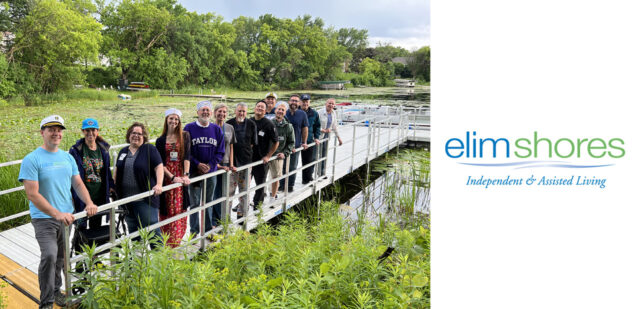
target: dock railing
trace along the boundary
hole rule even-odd
[[[319,144],[309,144],[308,148],[317,147],[315,160],[299,167],[294,171],[289,171],[290,155],[284,159],[285,173],[280,177],[267,180],[262,184],[251,186],[251,169],[264,163],[260,160],[237,168],[236,172],[244,175],[248,188],[237,193],[229,192],[231,171],[219,170],[208,174],[190,178],[191,183],[203,182],[201,202],[199,206],[149,226],[140,229],[132,234],[124,233],[117,238],[116,225],[116,209],[127,204],[154,195],[152,190],[104,204],[98,207],[98,212],[110,212],[109,227],[109,241],[95,249],[95,255],[104,252],[122,244],[123,240],[138,237],[142,230],[150,231],[194,214],[198,213],[199,225],[200,229],[198,235],[194,235],[188,244],[199,242],[200,250],[206,250],[206,236],[222,231],[222,225],[205,232],[204,216],[208,208],[221,203],[222,221],[229,222],[234,226],[242,224],[244,231],[249,229],[248,221],[255,212],[251,212],[248,204],[251,193],[262,188],[268,193],[272,183],[285,179],[284,194],[276,200],[264,203],[261,207],[274,207],[281,206],[281,214],[293,206],[288,204],[293,195],[287,191],[289,176],[301,172],[308,167],[315,166],[315,179],[305,186],[312,186],[314,194],[323,187],[336,181],[336,165],[351,160],[347,172],[353,172],[357,166],[368,163],[379,155],[406,142],[410,130],[416,128],[416,115],[411,113],[412,109],[407,109],[400,106],[396,113],[400,114],[399,123],[395,123],[397,115],[378,115],[339,127],[343,137],[348,134],[345,128],[352,127],[352,139],[344,142],[342,149],[350,149],[350,155],[337,160],[338,143],[335,134],[320,140]],[[72,264],[87,258],[85,253],[71,257],[69,237],[72,225],[64,228],[65,249],[65,261],[64,265],[65,283],[67,291],[71,291],[71,279],[69,272]],[[222,192],[221,196],[209,202],[205,202],[207,180],[222,174]],[[234,200],[244,197],[242,208],[247,210],[243,218],[231,221],[231,206]],[[0,218],[0,224],[29,214],[29,210]],[[184,185],[178,183],[162,186],[162,193]],[[0,195],[25,190],[22,186],[0,191]],[[367,138],[366,146],[356,150],[356,141]],[[327,156],[320,157],[320,146],[327,143]],[[10,162],[0,163],[0,167],[20,164],[22,159]],[[86,211],[73,214],[76,220],[87,217]],[[356,128],[365,125],[367,129],[366,133],[357,135]],[[381,134],[382,127],[389,128],[388,134]],[[364,161],[355,159],[365,152]],[[129,145],[122,144],[111,147],[118,149]],[[327,163],[330,151],[332,154],[332,161]],[[319,170],[324,161],[324,173]],[[298,147],[295,151],[302,151],[304,147]],[[274,155],[268,162],[278,159]],[[332,172],[328,175],[329,167]],[[395,130],[390,129],[395,125]]]

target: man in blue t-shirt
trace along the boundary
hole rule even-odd
[[[309,124],[307,114],[299,109],[300,100],[300,96],[294,93],[289,100],[289,108],[285,115],[286,119],[292,124],[294,130],[295,140],[295,147],[290,155],[289,168],[289,172],[292,172],[296,170],[298,164],[299,152],[296,152],[295,148],[299,148],[301,146],[305,149],[307,149],[307,137]],[[292,193],[295,184],[296,174],[294,173],[289,176],[288,181],[288,191]],[[285,189],[284,177],[280,182],[279,188],[283,190]],[[286,166],[283,164],[283,174],[286,174]]]
[[[60,306],[64,306],[66,302],[66,297],[60,290],[62,283],[61,273],[65,255],[64,248],[64,242],[70,241],[63,238],[63,228],[73,223],[74,218],[72,214],[74,210],[71,192],[71,186],[86,205],[85,210],[89,216],[93,216],[97,211],[97,207],[92,201],[79,173],[76,163],[72,156],[58,148],[63,137],[64,121],[59,115],[53,115],[43,119],[40,124],[40,132],[43,139],[43,145],[27,155],[22,162],[18,180],[24,184],[26,195],[29,200],[29,207],[36,238],[40,248],[40,262],[38,270],[41,308],[52,308],[54,302]]]

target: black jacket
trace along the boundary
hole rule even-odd
[[[101,178],[105,186],[105,197],[107,200],[101,202],[108,202],[109,192],[111,188],[114,188],[114,183],[110,167],[110,158],[109,153],[110,145],[105,142],[97,142],[98,147],[101,151],[104,167],[102,170]],[[77,140],[77,143],[70,148],[69,153],[75,160],[78,167],[80,177],[84,181],[86,176],[85,171],[82,165],[83,159],[83,148],[85,145],[84,138]],[[72,186],[72,194],[74,205],[75,212],[83,212],[86,206],[79,197]],[[101,201],[93,201],[96,205],[100,206]]]
[[[145,143],[138,149],[138,153],[134,163],[134,173],[138,187],[145,191],[148,191],[157,184],[154,168],[158,165],[163,163],[159,153],[155,147],[149,143]],[[124,159],[129,150],[129,146],[122,148],[121,150],[116,158],[116,168],[117,168],[115,185],[116,191],[120,197],[124,196],[122,187],[124,171]],[[159,196],[150,196],[147,201],[152,207],[159,208]]]

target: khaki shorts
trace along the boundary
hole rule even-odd
[[[270,172],[271,178],[269,179],[274,179],[282,176],[283,174],[282,170],[283,166],[284,159],[278,159],[268,162],[268,167]]]

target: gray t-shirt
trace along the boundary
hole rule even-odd
[[[236,139],[234,128],[231,124],[226,123],[225,122],[223,127],[222,127],[224,135],[225,147],[225,152],[222,163],[226,165],[229,165],[230,152],[230,144],[234,144],[237,142]]]
[[[123,173],[123,180],[122,187],[124,196],[122,198],[134,195],[142,192],[139,188],[135,178],[134,171],[134,163],[137,156],[140,151],[138,150],[133,156],[130,151],[126,155]]]

